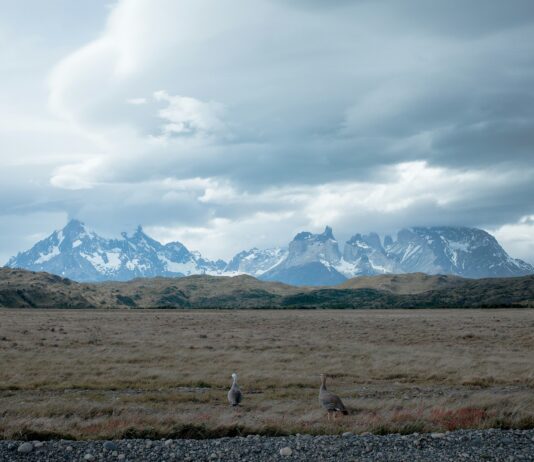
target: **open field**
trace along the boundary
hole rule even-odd
[[[534,309],[504,309],[500,310],[314,310],[310,311],[56,310],[0,310],[0,436],[4,438],[35,438],[55,435],[82,438],[141,436],[206,436],[258,432],[263,434],[413,431],[498,427],[534,428]],[[328,387],[342,397],[352,414],[329,423],[317,402],[320,371],[333,375]],[[238,412],[227,405],[226,393],[232,371],[238,371],[245,400]]]

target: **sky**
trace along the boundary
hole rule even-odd
[[[406,226],[458,225],[480,227],[492,233],[512,256],[534,263],[534,2],[530,0],[482,0],[434,2],[423,0],[94,0],[25,0],[3,3],[0,19],[0,264],[75,218],[108,238],[142,224],[147,234],[163,242],[178,240],[207,257],[227,259],[242,249],[286,245],[298,231],[320,232],[329,224],[340,242],[359,232],[393,233]]]

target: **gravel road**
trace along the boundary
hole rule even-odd
[[[0,461],[159,461],[255,461],[410,461],[497,461],[501,462],[516,461],[534,461],[534,430],[471,430],[446,433],[399,435],[361,435],[345,434],[341,436],[316,436],[300,435],[288,437],[265,437],[255,436],[202,440],[130,440],[108,441],[76,441],[60,440],[38,442],[0,441]]]

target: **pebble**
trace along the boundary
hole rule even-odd
[[[103,449],[109,451],[115,451],[119,448],[118,447],[114,442],[110,441],[105,441],[103,444]]]
[[[167,447],[172,445],[173,444],[173,440],[171,439],[166,439],[164,443]]]
[[[43,447],[44,443],[39,441],[35,441],[33,444],[34,448],[38,448]]]
[[[29,453],[33,450],[33,446],[32,443],[26,442],[20,445],[17,450],[20,453]]]
[[[283,447],[285,448],[281,448],[279,452],[281,456],[291,456],[293,452],[291,448],[289,447]]]
[[[430,437],[435,439],[444,438],[445,436],[445,434],[443,433],[431,433]]]
[[[92,454],[88,453],[86,453],[83,458],[84,460],[89,461],[93,461],[95,458]]]
[[[351,432],[345,432],[341,435],[344,437],[348,437],[353,436],[353,433]]]

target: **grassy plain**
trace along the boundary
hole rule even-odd
[[[83,438],[191,436],[196,437],[253,433],[275,434],[302,433],[445,431],[460,428],[513,427],[534,427],[534,309],[505,309],[501,310],[323,310],[298,311],[132,310],[0,310],[0,437],[13,438],[57,436]],[[320,372],[330,373],[329,388],[342,397],[351,414],[329,423],[317,400]],[[238,410],[228,407],[225,393],[236,370],[245,400]]]

